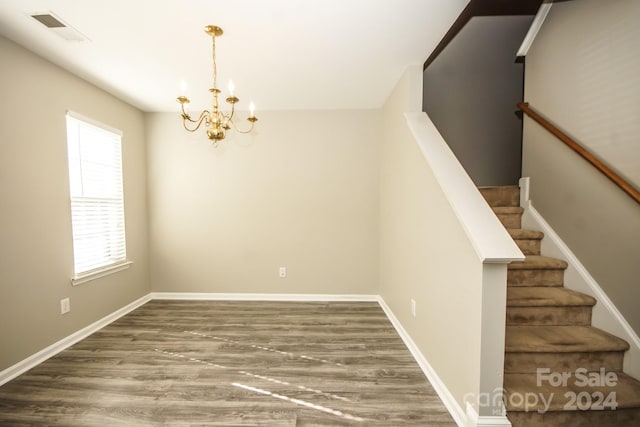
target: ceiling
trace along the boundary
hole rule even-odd
[[[380,107],[408,64],[422,64],[465,6],[469,0],[205,0],[0,0],[0,34],[121,98],[144,111],[176,111],[181,82],[186,82],[186,93],[195,109],[204,107],[210,102],[207,90],[211,85],[211,41],[203,31],[204,25],[213,24],[223,28],[225,34],[217,40],[218,85],[226,96],[228,79],[234,80],[240,109],[247,109],[249,101],[254,100],[257,110],[363,109]],[[88,41],[67,41],[34,19],[29,15],[50,12],[87,37]]]

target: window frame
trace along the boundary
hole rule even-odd
[[[71,218],[73,257],[73,274],[71,280],[72,285],[77,285],[127,269],[133,263],[127,257],[127,250],[124,190],[124,172],[122,150],[122,144],[123,132],[92,119],[68,110],[65,116],[68,171],[69,183],[69,202]],[[84,193],[83,174],[88,169],[83,169],[83,162],[79,159],[73,160],[71,154],[72,149],[71,138],[71,122],[76,126],[84,125],[95,128],[96,131],[110,133],[109,138],[113,137],[117,138],[117,143],[119,165],[116,166],[120,174],[118,181],[114,182],[116,190],[116,197],[97,197],[93,195],[74,195],[74,188],[82,187],[80,191]],[[77,240],[83,226],[75,223],[74,218],[74,202],[82,202],[83,198],[86,204],[93,203],[97,200],[101,200],[105,205],[116,207],[118,213],[109,212],[108,223],[122,223],[116,226],[117,232],[121,237],[121,243],[116,244],[118,251],[122,252],[124,256],[111,258],[105,257],[109,262],[102,264],[97,264],[95,268],[90,268],[77,272],[79,253]],[[104,235],[113,232],[113,228],[106,226],[99,231]],[[79,181],[74,180],[72,169],[80,173]],[[106,245],[95,245],[104,252],[109,252]],[[79,152],[82,144],[78,133],[76,138]],[[111,173],[118,172],[111,169]],[[99,255],[94,259],[100,259]],[[105,215],[104,211],[99,213]],[[116,149],[115,145],[111,148]]]

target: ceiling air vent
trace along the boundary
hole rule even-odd
[[[44,25],[48,28],[56,28],[65,27],[67,26],[51,14],[33,14],[32,17]]]
[[[77,30],[67,24],[61,19],[53,14],[51,11],[47,13],[41,13],[33,14],[30,16],[67,41],[88,41],[88,38]]]

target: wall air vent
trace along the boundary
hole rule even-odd
[[[30,16],[58,35],[59,36],[68,41],[88,41],[89,39],[77,30],[67,24],[61,19],[53,14],[51,11],[46,13],[41,13],[31,14]]]

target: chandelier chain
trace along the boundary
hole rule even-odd
[[[216,57],[215,36],[211,36],[212,42],[212,52],[213,72],[213,88],[216,89],[217,87],[217,66]]]

